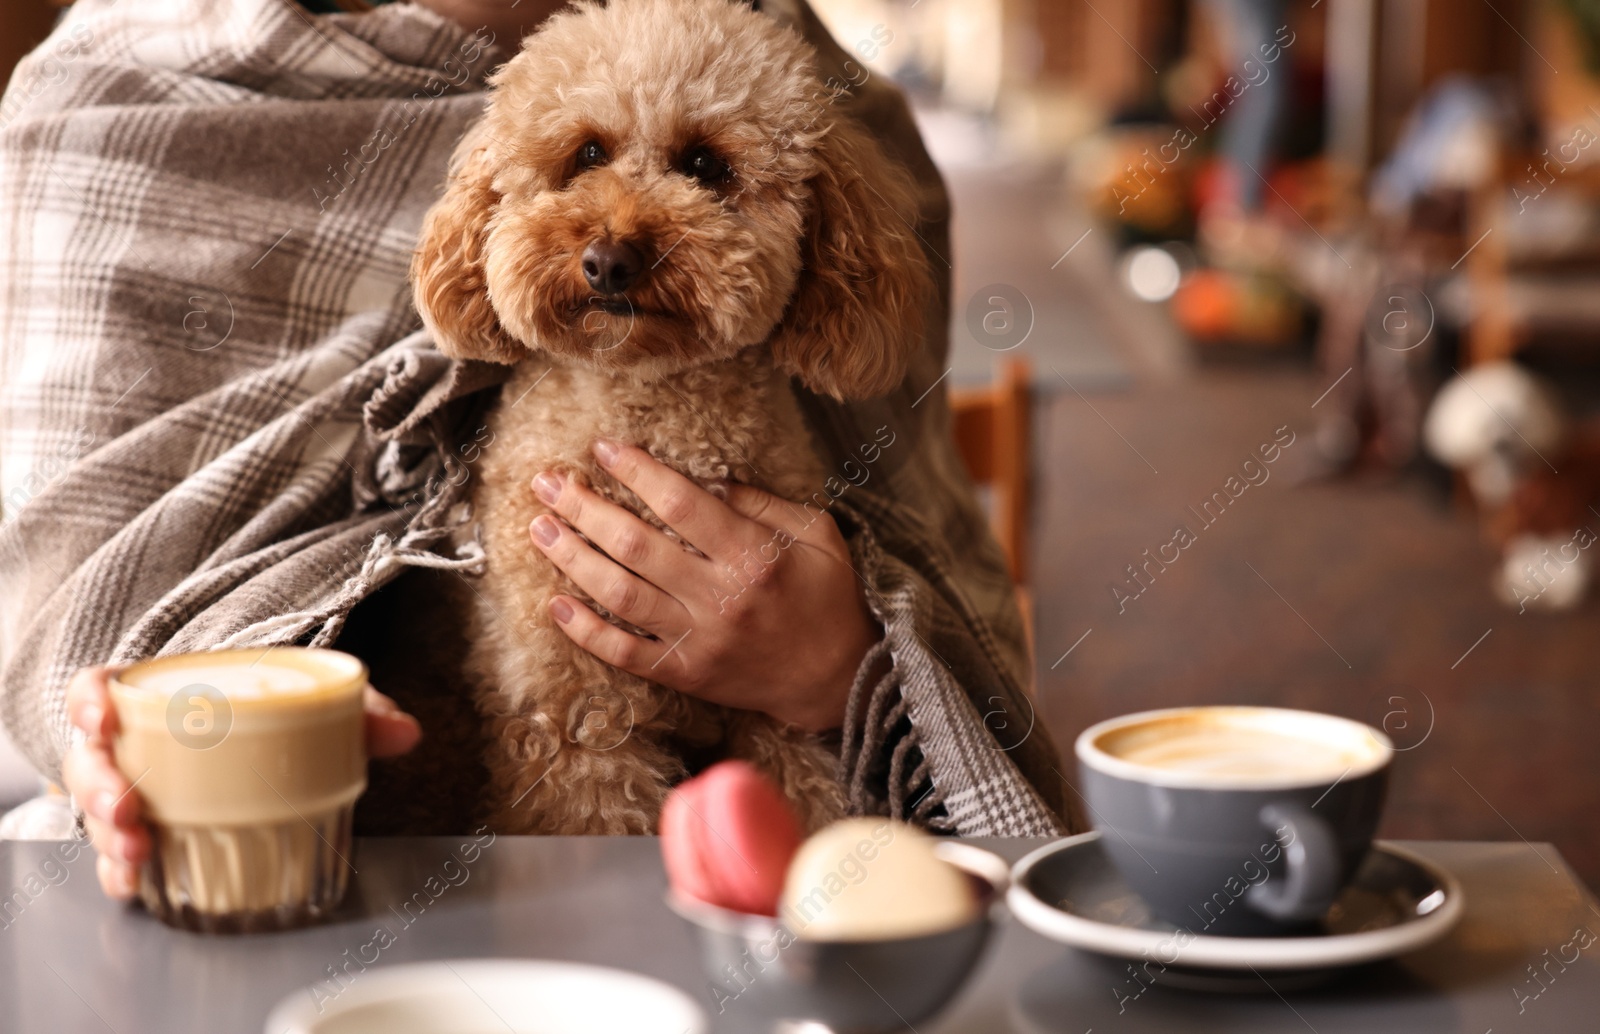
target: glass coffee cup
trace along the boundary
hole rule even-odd
[[[289,646],[167,656],[135,664],[116,673],[110,685],[119,726],[113,745],[117,765],[142,799],[152,832],[152,853],[141,872],[139,898],[152,913],[171,925],[209,933],[284,929],[316,921],[337,906],[348,886],[352,807],[366,786],[363,695],[368,671],[359,659],[336,651]]]

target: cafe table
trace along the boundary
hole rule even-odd
[[[335,996],[377,967],[430,960],[493,957],[557,959],[608,965],[647,974],[683,988],[703,1004],[717,1032],[759,1030],[730,1000],[720,1016],[687,925],[663,905],[665,878],[654,838],[485,838],[358,838],[350,861],[357,871],[349,896],[332,922],[296,931],[245,936],[199,935],[166,928],[141,910],[107,901],[97,888],[92,852],[49,843],[0,843],[0,1030],[6,1034],[264,1034],[264,1021],[275,1004],[290,994]],[[1133,982],[1125,967],[1042,938],[1007,915],[967,986],[939,1018],[919,1024],[915,1034],[1010,1031],[1121,1034],[1161,1031],[1464,1034],[1600,1031],[1600,908],[1550,845],[1517,843],[1406,842],[1401,845],[1455,873],[1465,892],[1465,914],[1446,938],[1412,955],[1362,968],[1310,989],[1276,988],[1267,974],[1255,994],[1185,991]],[[1047,840],[974,840],[1013,862]]]

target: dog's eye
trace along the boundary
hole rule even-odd
[[[591,140],[583,144],[579,149],[575,157],[576,168],[581,171],[604,164],[608,157],[604,148],[599,142]]]
[[[729,165],[706,148],[700,147],[686,152],[681,161],[682,171],[687,175],[709,185],[718,185],[729,179],[733,171]]]

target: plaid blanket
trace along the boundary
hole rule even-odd
[[[38,770],[55,779],[70,736],[63,686],[80,665],[231,645],[335,642],[352,610],[412,567],[472,578],[484,561],[458,530],[462,417],[503,379],[504,368],[448,360],[431,347],[411,306],[405,275],[419,223],[441,188],[450,148],[481,108],[483,76],[504,54],[486,29],[475,34],[408,3],[356,15],[313,15],[285,0],[79,0],[49,40],[17,68],[0,108],[0,718]],[[1001,559],[954,454],[944,392],[948,282],[924,354],[897,395],[848,407],[806,395],[803,406],[832,463],[852,484],[839,509],[872,607],[886,628],[887,677],[859,677],[839,750],[855,810],[907,817],[960,834],[1042,835],[1067,829],[1054,747],[1031,715],[1021,631]],[[917,172],[925,187],[923,238],[947,270],[947,200],[899,95],[872,79],[841,100]],[[804,32],[841,75],[846,58],[801,1],[763,5]],[[862,446],[893,439],[863,468]]]

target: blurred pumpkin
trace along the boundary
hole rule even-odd
[[[1180,327],[1192,338],[1203,343],[1229,343],[1273,347],[1298,341],[1305,327],[1305,307],[1300,298],[1278,279],[1258,274],[1243,274],[1208,267],[1188,274],[1172,299],[1172,312]]]

